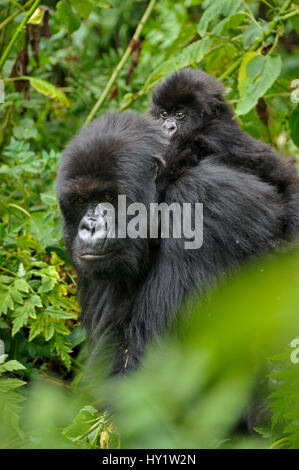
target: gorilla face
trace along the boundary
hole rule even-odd
[[[195,129],[201,130],[209,121],[217,119],[231,119],[232,113],[230,109],[222,97],[222,85],[216,81],[213,77],[200,70],[195,70],[191,68],[186,68],[175,72],[159,84],[154,89],[150,111],[151,116],[159,121],[166,136],[170,138],[176,134],[190,133]]]
[[[79,274],[84,276],[117,277],[139,275],[147,266],[149,243],[147,238],[128,238],[123,231],[130,219],[126,212],[127,206],[135,202],[143,203],[147,207],[156,200],[155,168],[165,148],[165,142],[157,125],[148,119],[131,114],[107,115],[102,119],[94,122],[84,129],[69,143],[64,151],[59,171],[57,189],[60,206],[63,214],[66,244],[72,260]],[[122,196],[121,203],[118,196]]]
[[[162,130],[165,136],[169,139],[177,133],[188,132],[198,125],[199,117],[197,111],[192,109],[192,106],[187,107],[182,104],[178,103],[177,106],[172,109],[166,109],[162,106],[158,106],[153,113],[156,118],[160,120]]]

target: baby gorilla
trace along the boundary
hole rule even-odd
[[[168,170],[168,176],[165,181],[175,179],[179,173],[189,166],[196,165],[198,161],[213,154],[218,161],[224,163],[228,166],[254,175],[275,187],[282,196],[285,209],[285,236],[291,238],[299,232],[299,220],[297,208],[299,204],[299,184],[298,175],[293,165],[288,161],[284,160],[268,145],[253,138],[239,128],[237,121],[233,119],[233,113],[228,105],[222,97],[222,85],[211,76],[200,70],[186,68],[174,73],[156,87],[153,93],[152,102],[150,113],[154,118],[160,121],[162,129],[171,141],[165,156]]]
[[[132,114],[107,115],[92,123],[78,134],[67,146],[63,154],[58,176],[57,192],[64,221],[64,231],[67,248],[78,275],[78,285],[82,310],[82,318],[94,351],[102,351],[102,345],[114,339],[115,348],[111,367],[113,374],[136,368],[149,341],[167,331],[187,298],[197,290],[202,294],[205,287],[249,258],[264,253],[278,244],[283,237],[283,210],[280,195],[273,185],[263,182],[255,176],[227,166],[210,155],[189,167],[160,194],[160,183],[156,178],[156,166],[162,164],[160,155],[164,152],[168,142],[163,136],[159,125],[150,119]],[[159,240],[151,240],[149,231],[142,237],[121,236],[118,231],[120,219],[125,221],[128,227],[136,210],[136,203],[142,203],[148,214],[152,203],[159,201],[169,204],[177,203],[184,213],[183,204],[202,202],[204,207],[203,218],[203,245],[196,249],[186,249],[185,242],[189,237],[174,238],[161,236]],[[190,211],[190,224],[194,227],[196,222],[194,211]],[[119,206],[120,196],[126,196],[126,208]],[[113,221],[112,208],[116,216]]]

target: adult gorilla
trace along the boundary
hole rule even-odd
[[[164,181],[167,168],[161,171],[161,160],[166,144],[159,125],[148,118],[130,114],[108,115],[85,128],[69,143],[63,154],[58,177],[58,196],[64,220],[66,244],[73,263],[77,270],[83,321],[86,326],[91,343],[96,345],[104,338],[115,338],[116,347],[112,370],[117,373],[136,367],[148,341],[165,331],[171,324],[186,297],[197,288],[201,289],[218,276],[237,266],[246,258],[263,253],[277,245],[283,237],[283,210],[281,196],[274,187],[252,175],[225,166],[211,155],[194,165],[185,168],[160,192],[160,182]],[[118,195],[126,196],[128,204],[140,202],[148,209],[150,204],[162,200],[167,203],[193,203],[202,202],[204,206],[204,245],[198,249],[185,249],[184,239],[161,238],[157,241],[149,238],[124,238],[111,236],[112,228],[111,207],[115,208],[116,216],[124,216],[117,213]],[[160,174],[156,180],[157,162],[160,167]]]

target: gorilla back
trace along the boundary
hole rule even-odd
[[[98,350],[104,338],[114,339],[116,347],[112,364],[112,372],[117,373],[136,367],[149,340],[158,336],[169,328],[186,298],[196,290],[202,290],[216,278],[242,263],[247,258],[263,253],[279,244],[283,233],[283,208],[280,194],[270,185],[249,174],[225,166],[211,156],[186,169],[159,194],[159,180],[164,179],[162,155],[167,145],[159,125],[148,118],[130,114],[114,114],[93,122],[79,133],[67,146],[63,154],[58,177],[57,192],[63,216],[66,245],[78,274],[78,283],[82,308],[82,316],[92,347]],[[137,208],[136,203],[142,203],[145,210],[162,199],[167,205],[176,202],[181,207],[186,203],[203,203],[203,228],[204,240],[201,248],[191,250],[185,249],[185,238],[166,238],[152,239],[147,231],[143,237],[125,236],[120,231],[120,218],[129,224]],[[126,197],[126,207],[120,207],[119,196]]]

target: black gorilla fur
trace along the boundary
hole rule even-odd
[[[187,166],[197,165],[197,161],[212,155],[227,166],[255,175],[276,188],[282,194],[285,208],[284,212],[285,224],[285,236],[291,238],[298,232],[299,226],[298,208],[299,202],[299,182],[295,167],[290,160],[283,159],[268,145],[251,137],[240,129],[231,109],[222,97],[223,87],[216,79],[203,71],[190,68],[186,68],[172,74],[154,89],[150,114],[164,125],[166,118],[161,114],[165,112],[173,120],[179,111],[184,114],[184,118],[176,119],[177,128],[170,140],[170,145],[165,156],[168,168],[168,179],[172,177],[176,178],[179,172]]]
[[[58,179],[58,196],[64,220],[65,236],[67,247],[78,274],[78,283],[82,308],[82,317],[92,344],[96,346],[105,338],[113,338],[117,344],[112,369],[115,374],[136,367],[148,342],[169,328],[183,303],[195,289],[202,292],[205,286],[242,263],[247,258],[263,253],[279,244],[284,237],[284,209],[281,195],[274,186],[252,175],[226,165],[214,155],[209,155],[192,166],[187,167],[159,193],[160,182],[166,178],[161,171],[157,181],[153,175],[153,166],[169,142],[163,138],[160,126],[149,118],[127,113],[120,115],[108,115],[84,128],[67,146],[62,157]],[[166,203],[202,202],[204,206],[204,244],[199,250],[184,250],[184,239],[161,239],[157,242],[149,239],[111,239],[106,243],[105,256],[99,259],[88,261],[79,258],[77,247],[77,234],[80,221],[89,206],[101,200],[102,194],[108,191],[113,195],[113,201],[120,194],[126,194],[128,202],[142,202],[148,207],[149,203],[163,199]]]

